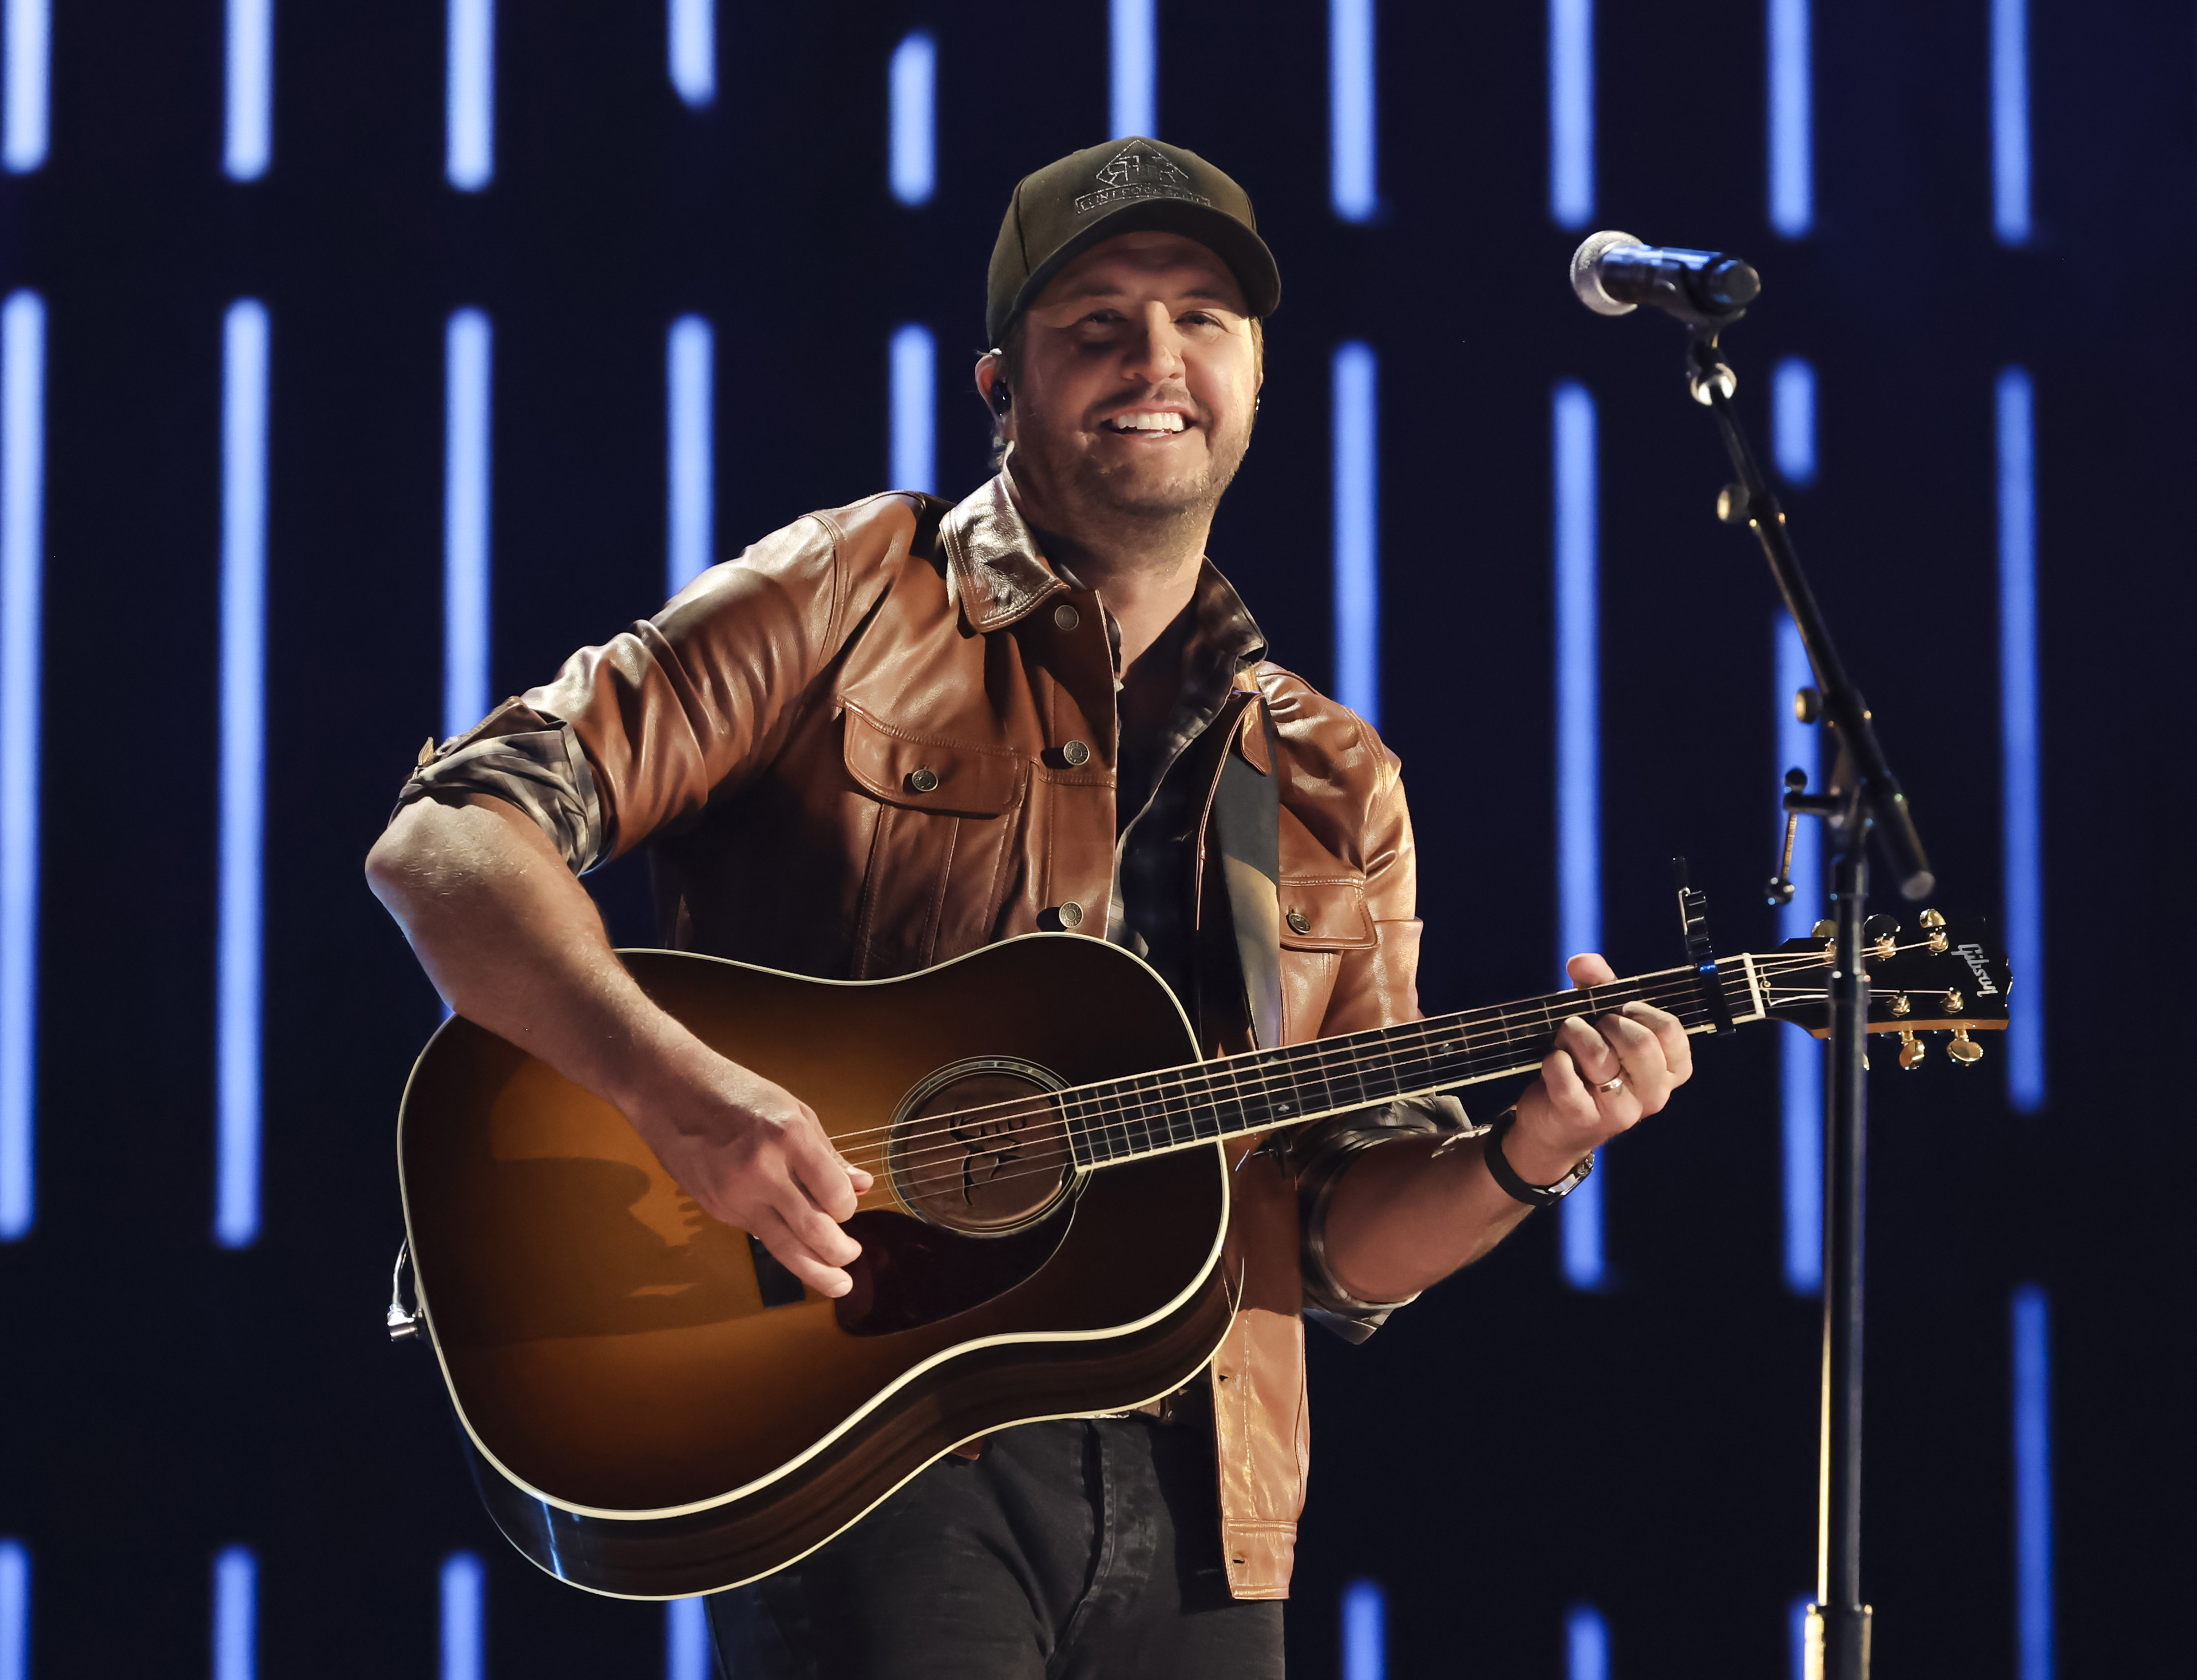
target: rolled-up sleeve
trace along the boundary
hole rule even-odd
[[[576,874],[586,873],[607,856],[603,808],[593,773],[572,727],[514,700],[500,707],[472,732],[423,752],[420,763],[398,795],[397,809],[423,799],[453,800],[469,796],[495,797],[519,808],[539,825]]]
[[[426,752],[397,802],[480,794],[504,800],[531,815],[577,873],[625,854],[739,786],[775,754],[847,617],[838,524],[820,513],[797,522],[704,574],[657,614],[602,644],[577,652],[550,681],[507,702],[473,729]]]

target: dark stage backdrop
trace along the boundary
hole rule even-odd
[[[985,424],[965,381],[997,216],[1019,173],[1108,133],[1108,18],[1104,4],[725,4],[713,105],[683,104],[666,74],[661,4],[507,4],[497,24],[495,178],[475,194],[443,177],[445,14],[442,5],[284,6],[276,20],[274,162],[263,180],[224,177],[223,9],[214,1],[63,0],[55,8],[51,146],[43,165],[0,180],[0,290],[35,289],[46,306],[43,793],[36,1223],[0,1249],[0,1532],[30,1558],[38,1677],[203,1672],[213,1557],[231,1544],[259,1559],[261,1672],[365,1677],[437,1672],[438,1568],[454,1549],[485,1559],[489,1672],[651,1676],[664,1671],[664,1614],[555,1585],[509,1551],[475,1503],[431,1360],[380,1325],[397,1235],[393,1110],[438,1006],[359,867],[422,739],[441,728],[445,323],[463,305],[494,321],[493,693],[542,679],[572,647],[654,609],[663,592],[665,334],[678,316],[716,323],[717,551],[887,484],[887,342],[904,321],[939,343],[938,488],[959,495],[984,470]],[[1820,476],[1790,498],[1795,531],[1920,813],[1943,879],[1942,907],[1997,915],[2002,902],[1994,385],[2003,367],[2029,370],[2036,393],[2050,1101],[2020,1116],[2007,1102],[2001,1044],[1979,1070],[1888,1071],[1873,1083],[1867,1590],[1893,1676],[2016,1673],[2009,1301],[2027,1282],[2051,1308],[2061,1666],[2069,1677],[2162,1672],[2185,1645],[2189,935],[2184,681],[2197,31],[2186,5],[2039,4],[2030,20],[2036,233],[2022,248],[1995,240],[1987,1],[1821,7],[1815,24],[1816,223],[1788,240],[1765,209],[1763,6],[1604,0],[1597,20],[1596,223],[1754,257],[1762,304],[1728,339],[1759,421],[1771,367],[1810,357],[1818,374]],[[1248,186],[1287,279],[1254,451],[1213,536],[1214,557],[1246,590],[1280,659],[1330,679],[1330,356],[1362,338],[1380,356],[1383,727],[1406,766],[1423,857],[1424,1001],[1431,1010],[1542,989],[1554,947],[1550,397],[1584,382],[1600,414],[1606,946],[1621,970],[1677,956],[1667,859],[1683,852],[1730,949],[1775,936],[1758,885],[1769,869],[1777,716],[1761,562],[1712,516],[1725,468],[1705,418],[1685,399],[1678,333],[1658,319],[1609,322],[1565,289],[1570,247],[1547,213],[1547,14],[1539,3],[1380,9],[1380,196],[1372,220],[1348,224],[1330,207],[1326,15],[1312,0],[1159,5],[1159,133],[1220,161]],[[1608,1151],[1608,1277],[1599,1292],[1560,1277],[1555,1220],[1533,1221],[1360,1349],[1314,1335],[1312,1499],[1288,1622],[1295,1673],[1337,1673],[1339,1599],[1359,1577],[1386,1589],[1394,1675],[1556,1676],[1567,1607],[1600,1608],[1612,1673],[1783,1676],[1789,1604],[1813,1584],[1818,1306],[1785,1289],[1772,1035],[1702,1048],[1700,1075],[1669,1113]],[[271,345],[263,1229],[230,1251],[212,1241],[220,453],[224,312],[264,303]],[[937,188],[920,209],[887,188],[887,64],[916,27],[937,43]],[[646,937],[641,878],[600,878],[623,937]]]

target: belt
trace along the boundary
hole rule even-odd
[[[1212,1412],[1212,1391],[1208,1376],[1203,1370],[1177,1390],[1129,1411],[1085,1414],[1097,1419],[1121,1420],[1145,1416],[1166,1426],[1210,1422]],[[979,1435],[951,1449],[954,1455],[973,1462],[981,1456],[988,1436]]]

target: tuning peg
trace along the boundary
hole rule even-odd
[[[1942,1001],[1943,1011],[1946,1016],[1956,1016],[1962,1012],[1965,1006],[1964,994],[1957,989],[1948,989],[1944,994]]]
[[[1895,1018],[1905,1018],[1912,1013],[1911,999],[1906,992],[1896,993],[1890,1005],[1889,1013]]]
[[[1818,939],[1830,940],[1835,937],[1836,930],[1835,924],[1829,920],[1817,920],[1812,927],[1811,936]]]
[[[1921,1063],[1927,1055],[1927,1045],[1917,1038],[1912,1029],[1903,1029],[1899,1034],[1900,1048],[1898,1054],[1898,1064],[1903,1070],[1911,1070]]]
[[[1972,1066],[1981,1059],[1984,1052],[1981,1045],[1974,1040],[1966,1029],[1955,1029],[1947,1048],[1948,1056],[1959,1066]]]
[[[1928,934],[1927,948],[1932,954],[1944,954],[1949,948],[1949,937],[1945,930],[1945,919],[1941,913],[1934,909],[1925,909],[1919,918],[1921,927]]]
[[[1896,918],[1887,914],[1880,914],[1868,918],[1864,925],[1864,937],[1872,944],[1875,956],[1887,959],[1896,954],[1896,936],[1898,930],[1898,924]]]

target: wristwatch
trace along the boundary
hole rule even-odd
[[[1545,1185],[1533,1185],[1520,1179],[1502,1154],[1501,1141],[1517,1118],[1517,1110],[1514,1105],[1494,1121],[1485,1142],[1483,1158],[1490,1173],[1500,1187],[1515,1200],[1535,1208],[1559,1202],[1589,1176],[1595,1162],[1591,1151],[1584,1156],[1562,1179]]]

